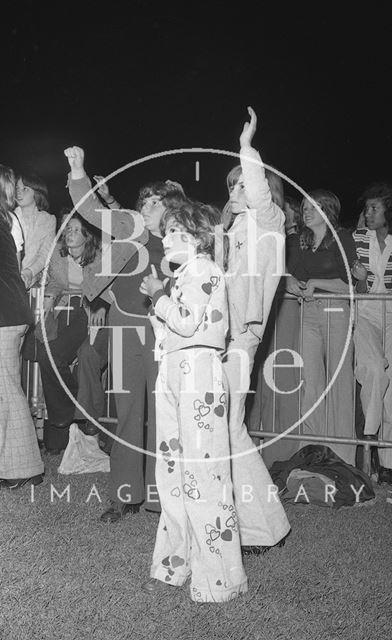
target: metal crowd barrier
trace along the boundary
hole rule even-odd
[[[370,441],[357,437],[355,429],[356,401],[356,382],[355,375],[353,375],[353,390],[352,394],[353,410],[352,437],[346,438],[328,435],[328,403],[325,401],[325,428],[326,434],[322,435],[303,433],[303,423],[295,429],[296,433],[285,433],[282,437],[287,439],[326,444],[337,443],[363,446],[363,470],[370,475],[371,465],[371,447],[392,447],[392,442],[384,439],[384,427],[383,422],[379,431],[379,439]],[[22,369],[22,383],[27,395],[39,438],[41,432],[46,413],[38,362],[24,361]],[[385,344],[386,322],[386,301],[392,301],[392,297],[388,294],[355,294],[353,298],[354,306],[354,325],[358,316],[358,303],[362,300],[373,300],[382,301],[382,332],[383,348]],[[253,439],[262,440],[276,437],[279,433],[276,428],[276,390],[271,390],[273,397],[273,406],[272,429],[249,430],[249,434]],[[30,302],[36,323],[40,318],[39,305],[41,292],[40,288],[31,288],[30,293]],[[110,401],[109,394],[105,394],[106,401],[104,415],[98,419],[103,424],[117,423],[117,418],[110,415]],[[331,300],[350,300],[350,294],[329,294],[315,294],[314,299],[327,299],[329,308]],[[110,339],[109,337],[108,352],[108,366],[103,379],[104,388],[110,389],[112,380],[110,360]],[[300,334],[299,341],[301,354],[303,350],[304,333],[303,328],[303,304],[307,304],[300,301]],[[298,392],[297,419],[301,419],[301,393]],[[70,296],[81,295],[81,291],[63,291],[68,297],[68,307]],[[273,338],[275,352],[277,347],[277,323],[275,322]],[[297,298],[289,294],[284,294],[282,299],[293,300],[298,304]],[[329,321],[328,313],[328,340],[330,340]],[[279,301],[275,299],[275,313]],[[328,373],[328,356],[327,356],[326,369]]]
[[[355,420],[356,416],[356,378],[353,372],[353,386],[352,397],[353,407],[352,438],[328,435],[328,408],[327,395],[325,399],[325,434],[321,435],[303,433],[303,422],[292,431],[283,435],[281,439],[298,440],[311,443],[320,443],[325,445],[336,443],[363,446],[363,469],[369,476],[371,472],[371,447],[392,447],[392,441],[384,439],[384,409],[382,413],[382,422],[378,434],[378,440],[370,440],[357,437]],[[392,295],[380,294],[353,294],[354,314],[354,323],[350,329],[352,338],[353,328],[357,322],[358,314],[358,302],[374,300],[382,302],[382,346],[385,347],[386,324],[386,301],[392,302]],[[272,430],[264,429],[262,424],[260,430],[250,430],[249,434],[253,439],[262,440],[274,438],[280,433],[276,428],[276,413],[277,395],[275,389],[271,390],[273,397],[273,409]],[[307,303],[293,295],[287,293],[282,296],[284,300],[291,300],[300,305],[300,320],[299,355],[303,354],[304,328],[304,322],[303,305]],[[327,299],[327,309],[329,309],[331,300],[350,300],[350,294],[319,293],[312,296],[316,299]],[[297,417],[292,424],[301,419],[301,392],[298,392]],[[275,321],[273,337],[273,352],[278,348],[277,339],[277,322]],[[327,346],[326,372],[327,376],[326,384],[329,384],[329,350]],[[327,344],[331,340],[330,331],[330,314],[327,314]],[[277,318],[277,306],[280,300],[276,298],[274,302],[274,308],[275,318]]]

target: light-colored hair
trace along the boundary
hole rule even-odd
[[[326,216],[334,230],[339,228],[339,217],[341,209],[340,199],[332,192],[324,189],[317,189],[309,192],[308,196],[317,203]],[[301,249],[313,248],[314,242],[314,234],[312,230],[304,225],[303,218],[303,213],[304,205],[306,201],[310,202],[308,197],[304,197],[301,202],[300,209],[301,214],[300,227],[300,243]],[[319,247],[323,249],[331,245],[335,239],[329,226],[327,226],[326,233]]]
[[[265,168],[265,175],[270,187],[272,201],[282,209],[284,205],[284,188],[282,179],[271,169]],[[231,169],[226,178],[227,187],[229,192],[234,185],[238,182],[239,178],[242,174],[242,168],[240,164]],[[229,229],[233,221],[234,217],[232,212],[230,200],[228,200],[225,205],[222,212],[222,222],[225,229]]]
[[[6,222],[11,229],[12,223],[11,214],[15,208],[16,204],[15,197],[15,176],[12,169],[4,165],[0,165],[0,215]]]

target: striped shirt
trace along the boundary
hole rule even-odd
[[[388,235],[384,240],[386,245],[382,253],[377,238],[376,231],[364,228],[355,230],[353,234],[359,259],[366,268],[368,272],[367,283],[367,289],[368,293],[392,293],[392,235]],[[383,309],[385,309],[388,315],[392,313],[392,302],[388,301],[385,305],[375,299],[366,301],[360,301],[358,307],[359,316],[367,319],[374,324],[381,327],[382,323]]]
[[[357,253],[361,262],[366,268],[368,272],[367,284],[369,293],[375,281],[376,275],[372,268],[371,252],[370,251],[372,245],[377,242],[376,231],[365,228],[354,230],[353,235],[355,241]],[[392,290],[392,235],[388,235],[385,240],[386,246],[384,251],[389,253],[383,276],[384,283],[386,290]]]

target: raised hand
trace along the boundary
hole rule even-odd
[[[108,186],[105,181],[104,176],[94,175],[93,178],[99,186],[97,190],[99,194],[105,201],[110,198],[110,194]]]
[[[145,295],[147,295],[152,298],[155,293],[160,290],[163,290],[164,284],[158,278],[156,269],[154,265],[151,265],[151,274],[144,277],[142,282],[138,290]]]
[[[73,179],[77,179],[81,178],[85,176],[84,163],[84,158],[85,154],[83,149],[77,146],[73,146],[68,148],[64,150],[64,154],[67,158],[71,169],[71,175]]]
[[[250,118],[250,122],[244,122],[243,130],[240,136],[240,144],[241,148],[244,147],[248,147],[252,146],[252,140],[255,134],[257,126],[257,117],[252,107],[248,106],[247,108]]]

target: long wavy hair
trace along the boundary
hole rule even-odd
[[[340,199],[332,192],[324,189],[317,189],[309,192],[308,196],[314,200],[325,214],[333,229],[340,230],[339,221],[339,217],[341,209]],[[314,232],[309,228],[305,226],[303,219],[304,202],[310,202],[308,197],[304,197],[301,202],[300,209],[301,216],[299,226],[300,245],[301,249],[313,249],[315,241]],[[327,249],[334,241],[334,236],[328,224],[325,235],[319,246],[320,249]]]
[[[11,214],[14,210],[16,206],[15,193],[15,176],[13,170],[5,165],[0,165],[0,215],[9,227],[11,230],[12,222]]]
[[[49,205],[48,189],[46,184],[37,174],[25,171],[27,172],[19,172],[15,181],[21,180],[25,186],[31,188],[34,192],[34,198],[36,206],[39,211],[48,211]]]
[[[68,222],[72,220],[79,220],[81,224],[81,230],[82,234],[86,239],[86,241],[83,252],[81,256],[80,265],[84,267],[93,262],[101,248],[101,242],[95,230],[89,225],[86,222],[78,213],[75,213]],[[69,251],[66,242],[66,230],[65,228],[60,237],[60,254],[63,258],[69,255]],[[64,214],[64,217],[68,214]]]
[[[300,200],[296,198],[289,195],[285,196],[284,210],[286,214],[286,204],[292,209],[294,216],[293,224],[297,225],[298,226],[300,222],[301,218],[300,203],[301,205]]]

